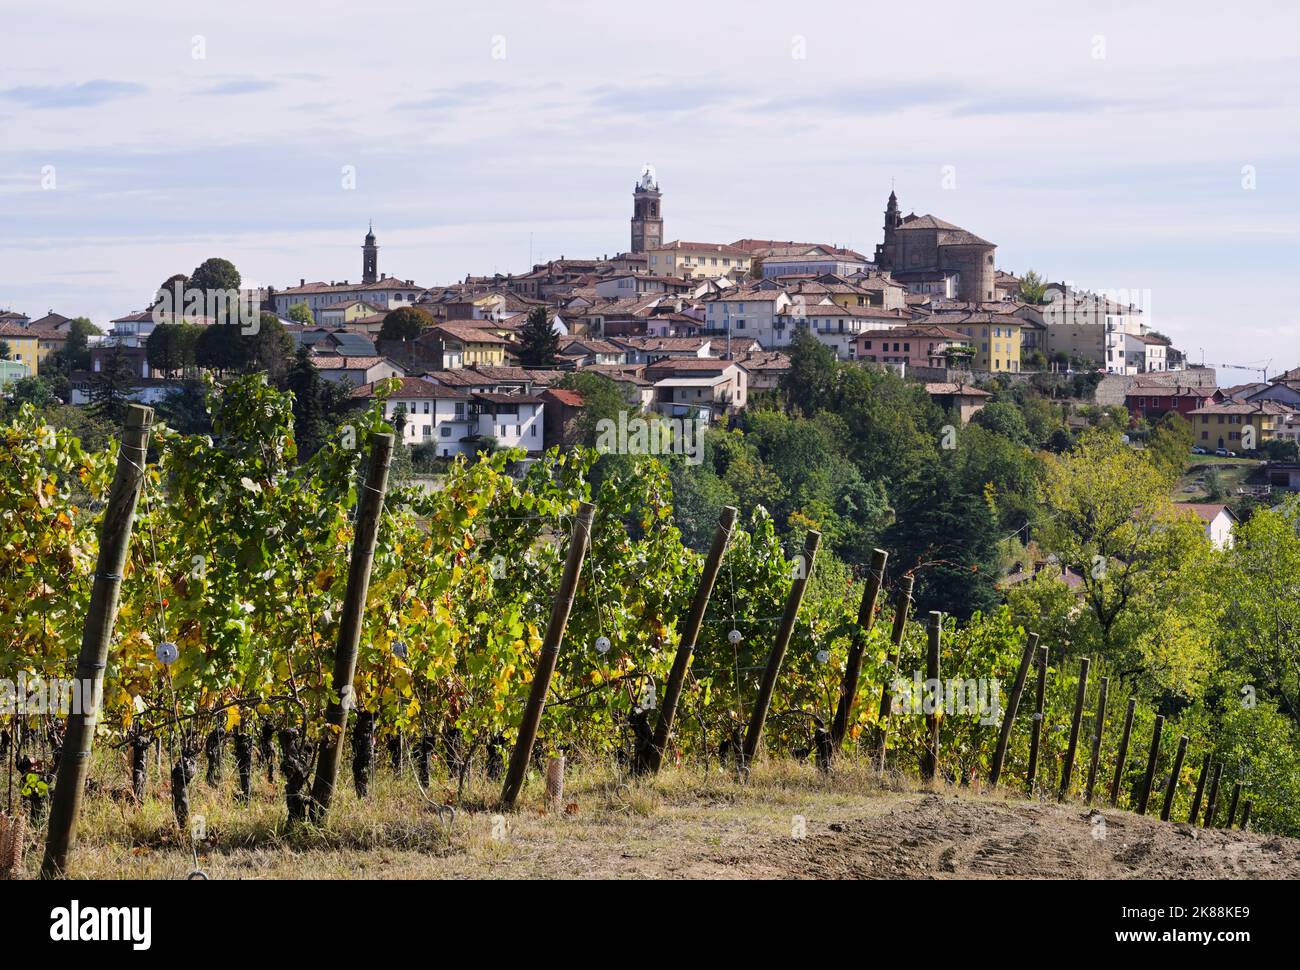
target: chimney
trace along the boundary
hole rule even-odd
[[[305,286],[305,278],[300,278],[300,287]]]

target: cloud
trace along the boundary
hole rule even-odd
[[[140,84],[101,79],[75,84],[40,86],[21,86],[0,91],[0,97],[17,101],[31,108],[42,109],[72,108],[94,106],[116,99],[141,94],[147,89]]]
[[[591,107],[599,110],[641,116],[656,114],[695,111],[728,103],[744,93],[744,89],[721,84],[715,79],[683,79],[642,85],[602,85],[588,89],[587,93],[591,100]]]
[[[426,97],[415,100],[400,102],[394,105],[395,110],[413,112],[434,112],[480,104],[513,91],[512,86],[499,82],[485,81],[483,82],[467,82],[451,87],[434,90]]]
[[[266,92],[277,89],[278,85],[275,81],[254,79],[250,78],[226,81],[211,85],[196,92],[200,96],[232,96]]]

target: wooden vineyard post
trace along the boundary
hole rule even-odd
[[[1206,809],[1202,827],[1209,828],[1213,827],[1213,821],[1216,813],[1218,792],[1224,767],[1222,763],[1216,763],[1213,768],[1209,789],[1206,799]]]
[[[1150,795],[1154,787],[1155,776],[1164,721],[1164,715],[1157,715],[1154,722],[1153,732],[1147,766],[1137,807],[1137,813],[1145,816]]]
[[[70,711],[50,809],[47,842],[40,872],[41,878],[58,878],[66,873],[69,852],[74,842],[103,691],[103,679],[118,610],[123,573],[126,564],[137,505],[144,481],[148,445],[154,414],[152,408],[129,405],[114,476],[100,530],[98,559],[77,663],[75,696],[81,699],[80,709]]]
[[[821,535],[817,530],[810,530],[806,535],[801,573],[795,577],[791,587],[773,648],[769,656],[744,739],[742,751],[742,767],[746,769],[751,765],[756,755],[771,703],[773,693],[787,647],[791,638],[799,609],[812,572]]]
[[[933,710],[926,714],[925,744],[922,761],[922,781],[933,782],[939,770],[938,751],[942,709],[944,702],[944,691],[941,680],[940,664],[942,624],[942,612],[931,610],[927,630],[927,649],[926,674],[927,686],[934,692],[928,697]]]
[[[501,797],[501,807],[512,809],[521,791],[538,732],[546,698],[555,669],[561,644],[572,607],[580,572],[589,547],[595,506],[585,502],[580,505],[578,515],[572,530],[566,562],[531,685],[530,692],[511,757]]]
[[[1117,756],[1116,766],[1109,797],[1109,805],[1117,806],[1124,769],[1126,764],[1135,713],[1136,699],[1131,697],[1128,701],[1122,734]]]
[[[876,606],[888,556],[884,550],[874,549],[872,555],[870,573],[864,588],[856,624],[851,641],[842,680],[837,706],[832,725],[831,742],[833,752],[840,750],[847,731],[849,720],[858,689],[863,654],[868,635],[874,624]]]
[[[1208,753],[1203,762],[1198,778],[1188,820],[1188,824],[1195,825],[1198,818],[1208,776],[1212,765],[1212,757]]]
[[[1030,665],[1036,653],[1039,638],[1037,633],[1029,633],[1012,688],[1000,732],[989,777],[990,786],[996,786],[1000,777],[1012,727],[1018,710]]]
[[[1092,741],[1090,764],[1085,789],[1085,803],[1090,804],[1093,798],[1094,788],[1099,766],[1100,752],[1105,723],[1105,718],[1108,696],[1109,678],[1103,677],[1100,681],[1100,688]]]
[[[660,770],[664,753],[669,743],[677,706],[708,605],[737,515],[737,508],[724,505],[692,604],[681,631],[680,640],[666,686],[646,767],[649,773],[654,774]]]
[[[1029,762],[1026,779],[1027,791],[1032,795],[1036,780],[1039,750],[1044,719],[1045,691],[1049,651],[1047,646],[1039,646],[1038,651],[1035,708],[1031,725],[1031,736]]]
[[[1184,762],[1189,740],[1188,736],[1184,735],[1180,738],[1164,800],[1161,815],[1161,821],[1169,821],[1174,799],[1178,785],[1178,781]]]
[[[882,772],[885,770],[888,739],[888,725],[893,705],[890,677],[894,675],[906,629],[914,583],[914,578],[911,574],[904,576],[896,601],[891,637],[891,647],[887,659],[885,681],[882,685],[880,705],[878,713],[877,745],[878,753],[878,770]]]
[[[1253,806],[1253,801],[1248,799],[1244,802],[1241,820],[1240,819],[1239,829],[1243,830],[1247,829],[1251,817]]]
[[[326,709],[326,720],[308,812],[312,823],[320,826],[325,821],[337,782],[343,741],[346,734],[348,716],[353,704],[353,682],[377,538],[382,516],[394,444],[394,435],[385,433],[372,435],[371,452],[364,489],[359,501],[347,582],[332,673],[332,692],[339,700],[331,700]]]
[[[1242,783],[1236,782],[1234,784],[1229,805],[1228,815],[1223,828],[1231,830],[1235,821],[1240,797],[1242,791]]]
[[[1090,661],[1088,658],[1081,658],[1079,682],[1075,705],[1059,793],[1059,800],[1065,800],[1068,795],[1075,758],[1085,702]]]

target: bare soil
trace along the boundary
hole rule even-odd
[[[725,774],[678,769],[650,782],[632,783],[610,771],[572,777],[561,810],[546,811],[535,779],[519,811],[503,816],[493,812],[494,784],[465,793],[453,822],[437,806],[455,795],[451,785],[422,794],[409,777],[383,776],[365,802],[344,789],[326,830],[286,831],[280,793],[262,784],[251,807],[237,806],[227,793],[195,784],[195,811],[207,815],[209,835],[198,847],[199,866],[213,879],[317,878],[464,879],[676,878],[695,879],[1109,879],[1300,878],[1300,840],[1249,832],[1208,830],[1111,809],[1025,799],[1007,792],[978,794],[968,789],[925,789],[902,777],[880,781],[873,772],[850,768],[825,778],[807,764],[766,763],[744,784]],[[183,879],[194,867],[191,849],[171,821],[165,785],[143,806],[92,794],[73,861],[73,877]],[[29,877],[39,862],[39,845],[33,836],[26,862]]]

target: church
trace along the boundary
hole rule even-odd
[[[885,212],[884,241],[875,248],[875,263],[877,270],[888,271],[895,280],[908,286],[910,290],[948,299],[956,299],[975,303],[996,301],[995,275],[995,245],[964,229],[931,215],[901,215],[896,194],[891,190]]]

